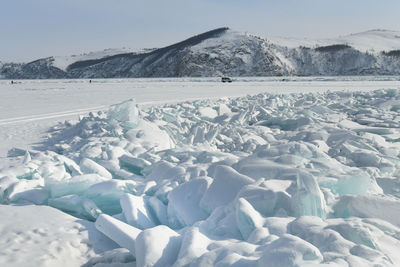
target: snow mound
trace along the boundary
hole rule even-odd
[[[0,265],[12,267],[25,266],[81,266],[85,264],[90,260],[94,258],[101,258],[103,253],[110,252],[118,247],[114,242],[100,234],[91,222],[77,219],[69,215],[47,206],[12,206],[0,205],[0,215],[2,219],[0,226],[1,237],[0,242]]]
[[[111,107],[108,113],[91,114],[75,124],[58,125],[51,134],[43,152],[32,152],[20,157],[21,163],[0,171],[0,202],[4,204],[21,205],[34,204],[51,206],[82,219],[94,221],[98,230],[126,250],[111,250],[89,260],[88,266],[104,266],[108,262],[117,262],[121,265],[135,257],[138,266],[399,266],[400,228],[400,185],[398,181],[400,177],[400,117],[398,113],[399,94],[397,90],[379,90],[370,92],[336,92],[275,95],[267,94],[220,100],[203,100],[160,106],[139,110],[132,100]]]

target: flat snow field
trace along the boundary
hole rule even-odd
[[[399,77],[270,77],[266,78],[237,78],[231,83],[223,84],[216,78],[136,79],[51,80],[0,80],[0,266],[303,266],[400,266],[400,85]]]

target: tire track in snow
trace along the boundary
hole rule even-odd
[[[59,118],[70,116],[84,114],[88,112],[100,110],[104,109],[108,107],[108,105],[103,105],[101,106],[93,107],[91,108],[81,109],[59,112],[44,114],[28,116],[18,117],[14,118],[2,119],[0,121],[0,126],[10,124],[14,124],[41,120]]]
[[[89,112],[94,111],[103,110],[109,107],[111,105],[103,105],[99,106],[90,108],[78,109],[68,111],[58,112],[43,114],[27,116],[16,117],[14,118],[0,119],[0,126],[11,124],[15,124],[42,120],[66,117],[76,115],[83,115]],[[186,98],[179,100],[169,100],[153,101],[139,102],[136,104],[140,107],[144,107],[154,105],[171,104],[179,102],[187,101],[191,101],[203,99],[211,99],[214,97],[205,97],[203,98],[195,97],[193,98]]]

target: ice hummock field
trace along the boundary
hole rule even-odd
[[[400,226],[400,142],[400,84],[396,78],[298,78],[240,79],[228,86],[211,79],[180,79],[96,81],[89,85],[86,81],[24,81],[13,88],[2,81],[1,135],[8,138],[1,147],[0,190],[0,266],[260,266],[400,266]]]

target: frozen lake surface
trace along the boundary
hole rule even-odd
[[[382,77],[351,77],[266,77],[236,78],[234,82],[225,84],[221,83],[219,78],[176,78],[154,79],[98,79],[89,84],[89,80],[21,80],[12,85],[9,80],[0,80],[0,125],[10,121],[23,120],[23,119],[45,117],[49,114],[62,116],[69,115],[60,113],[84,112],[89,109],[98,109],[134,97],[138,103],[161,103],[195,99],[243,96],[247,94],[251,95],[263,92],[274,93],[319,92],[330,90],[369,90],[387,88],[398,88],[400,84],[400,78],[392,76]]]
[[[145,266],[400,266],[400,216],[400,82],[398,77],[273,77],[269,78],[239,78],[229,85],[213,78],[151,79],[67,80],[18,81],[11,85],[10,81],[0,80],[0,216],[8,219],[0,221],[0,266],[11,266]]]

